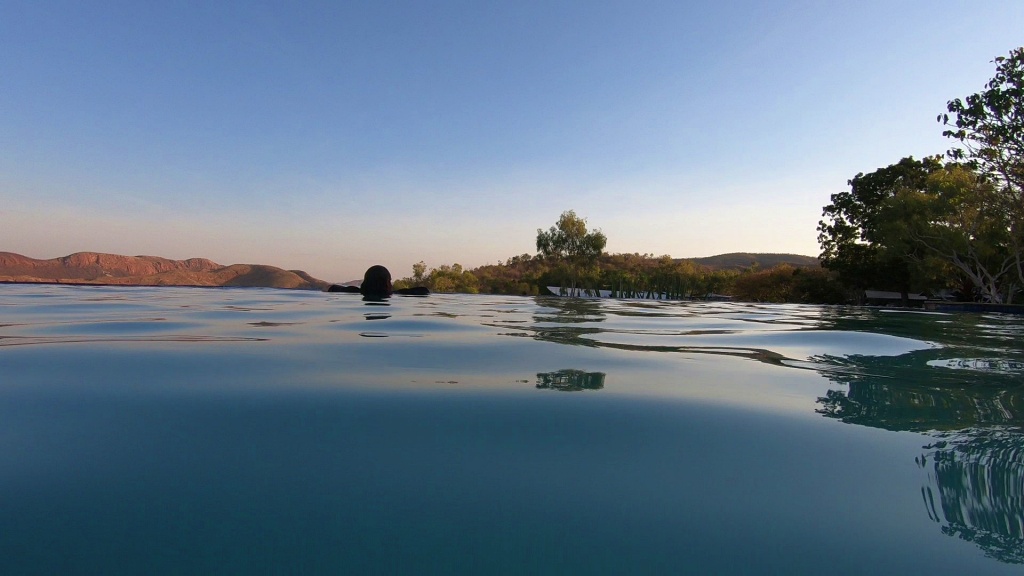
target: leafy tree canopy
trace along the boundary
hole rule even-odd
[[[924,261],[935,259],[945,263],[954,271],[969,280],[978,296],[993,302],[1011,302],[1018,286],[1013,270],[1015,258],[1011,249],[1006,214],[1000,207],[991,183],[966,166],[952,163],[929,175],[923,190],[905,188],[885,202],[884,221],[879,228],[892,246],[903,246],[904,253]]]
[[[556,225],[545,231],[538,229],[536,242],[537,250],[545,257],[567,258],[578,261],[592,261],[597,259],[601,254],[607,242],[605,235],[599,230],[592,230],[588,233],[586,220],[577,216],[573,210],[569,210],[562,213]]]
[[[939,121],[950,128],[942,134],[958,141],[962,147],[951,149],[948,154],[955,160],[965,160],[997,184],[1008,188],[1019,197],[1024,184],[1024,46],[1010,51],[1009,56],[995,58],[996,74],[986,85],[985,90],[962,99],[958,98],[947,102],[947,112],[938,116]]]
[[[537,249],[544,258],[551,258],[563,261],[564,266],[563,277],[567,276],[569,280],[568,284],[574,291],[581,280],[590,280],[598,259],[602,253],[607,241],[605,235],[599,230],[592,230],[588,232],[586,220],[577,216],[574,211],[569,210],[562,213],[556,225],[545,231],[538,229],[536,243]],[[559,282],[562,286],[566,285],[565,281]]]
[[[968,164],[993,186],[992,200],[1007,217],[1006,226],[1010,233],[1011,254],[1018,283],[1024,285],[1024,46],[1010,51],[1008,56],[995,58],[996,73],[981,92],[947,102],[947,112],[939,115],[938,120],[948,128],[942,134],[957,141],[962,147],[951,149],[948,153],[951,158]]]
[[[900,245],[893,245],[884,231],[884,223],[889,216],[886,201],[904,189],[923,190],[929,175],[943,167],[939,157],[927,157],[921,160],[906,156],[897,163],[867,174],[859,173],[848,182],[850,190],[831,195],[831,203],[823,208],[823,219],[818,225],[819,241],[822,251],[820,257],[823,266],[839,273],[844,282],[855,288],[892,289],[907,292],[916,280],[914,264]]]

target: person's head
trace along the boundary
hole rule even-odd
[[[392,295],[391,275],[387,268],[381,265],[375,265],[367,269],[359,291],[365,296],[374,297],[384,297]]]

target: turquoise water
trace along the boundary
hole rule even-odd
[[[363,302],[357,295],[253,289],[128,288],[2,285],[0,297],[0,574],[365,573],[515,573],[1020,574],[1024,556],[1024,319],[998,315],[944,314],[811,306],[603,301],[471,295],[392,298],[388,303]]]

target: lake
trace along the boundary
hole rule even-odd
[[[0,285],[0,574],[407,573],[1021,574],[1024,554],[1024,318],[992,314],[947,314],[864,308],[696,302],[652,302],[445,294],[365,302],[357,295],[278,290]]]

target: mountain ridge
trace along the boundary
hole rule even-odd
[[[0,252],[0,282],[107,285],[166,286],[235,287],[267,287],[293,289],[323,290],[331,284],[315,278],[300,270],[291,271],[267,265],[253,264],[240,264],[222,265],[205,258],[194,258],[175,260],[154,256],[130,256],[93,252],[78,252],[65,256],[49,259],[37,259],[10,252]]]
[[[741,271],[754,266],[763,269],[768,269],[783,264],[787,264],[797,267],[817,267],[821,264],[817,257],[788,253],[762,253],[734,252],[705,257],[682,259],[695,262],[709,268]]]

